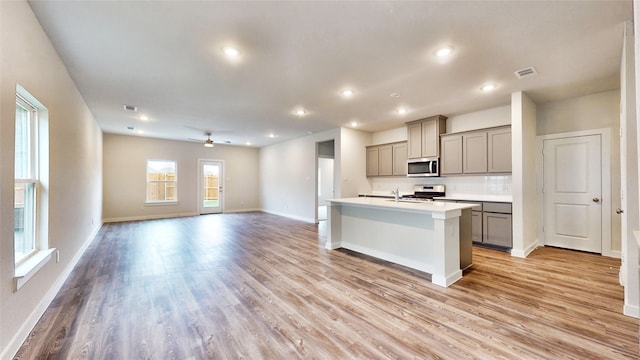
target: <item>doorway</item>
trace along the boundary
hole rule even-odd
[[[199,191],[199,214],[206,214],[221,213],[223,209],[224,198],[223,193],[223,178],[224,166],[223,161],[217,160],[210,160],[198,159],[199,167],[198,183]]]
[[[333,139],[328,141],[320,142],[317,143],[317,175],[316,218],[318,222],[327,220],[328,202],[327,200],[334,198],[334,190],[335,148],[334,150],[335,143]]]
[[[542,175],[542,201],[541,208],[542,234],[540,238],[544,245],[604,254],[606,249],[610,249],[610,233],[611,225],[607,218],[611,207],[610,188],[610,169],[608,136],[598,131],[581,132],[549,135],[541,137],[542,157],[541,171]]]

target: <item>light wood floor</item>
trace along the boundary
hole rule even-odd
[[[622,316],[623,290],[617,283],[619,261],[601,256],[551,248],[540,248],[523,260],[492,250],[474,248],[474,265],[459,282],[446,289],[430,284],[427,275],[346,251],[323,249],[324,236],[317,226],[263,213],[214,215],[105,225],[19,352],[16,359],[458,359],[638,359],[638,320]]]

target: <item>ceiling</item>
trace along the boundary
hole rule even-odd
[[[216,142],[257,147],[341,126],[351,127],[354,121],[361,130],[378,131],[402,126],[404,122],[439,114],[450,116],[509,104],[512,92],[525,91],[535,102],[540,103],[619,88],[623,22],[632,18],[632,1],[359,1],[239,2],[191,1],[29,1],[32,8],[104,132],[182,140],[205,140],[208,131]],[[518,80],[513,71],[533,66],[539,75]],[[232,60],[221,51],[226,45],[238,48],[241,54]],[[443,46],[453,47],[452,54],[441,59],[434,53]],[[484,92],[479,89],[488,82],[498,86],[494,91]],[[340,92],[348,88],[355,92],[350,98],[341,97]],[[124,105],[137,106],[137,112],[125,111]],[[395,111],[404,106],[409,112],[402,116]],[[296,116],[294,110],[305,108],[305,116]]]

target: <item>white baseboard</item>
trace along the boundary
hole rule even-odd
[[[246,208],[244,209],[234,209],[228,210],[226,209],[222,212],[227,213],[236,213],[255,212],[260,212],[263,210],[259,208]]]
[[[285,217],[310,223],[316,223],[315,219],[302,217],[295,215],[292,214],[279,212],[270,210],[263,209],[260,211],[271,214]]]
[[[512,256],[521,258],[525,258],[538,247],[538,242],[536,241],[531,244],[525,249],[524,250],[520,250],[512,249],[510,253],[511,253]]]
[[[135,216],[127,217],[107,218],[103,219],[103,223],[125,222],[130,221],[153,220],[159,219],[174,218],[183,217],[196,216],[200,214],[193,212],[189,212],[187,213],[175,213],[171,214],[149,215]]]
[[[605,256],[615,258],[621,259],[621,251],[617,250],[603,250],[602,255]]]
[[[640,318],[640,309],[638,306],[624,305],[623,313],[624,315],[636,318]]]
[[[0,354],[0,359],[8,359],[13,358],[46,310],[60,290],[86,250],[100,230],[103,224],[98,224],[77,252],[49,290],[34,309],[8,344]]]

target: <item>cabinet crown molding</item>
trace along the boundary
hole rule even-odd
[[[432,120],[445,120],[449,117],[447,117],[443,115],[437,115],[433,116],[421,119],[415,120],[410,121],[405,123],[407,125]]]

